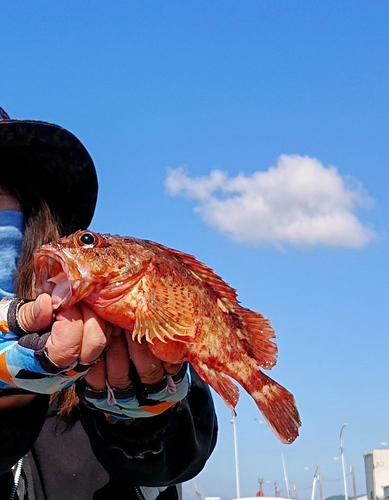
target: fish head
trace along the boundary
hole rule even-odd
[[[59,310],[70,306],[81,300],[91,304],[98,301],[112,302],[123,296],[139,277],[148,260],[147,256],[131,250],[131,242],[119,236],[104,235],[87,230],[81,230],[71,235],[45,245],[34,251],[33,262],[36,279],[36,288],[39,293],[48,293],[52,298],[54,310]]]

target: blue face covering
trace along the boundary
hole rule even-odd
[[[13,297],[15,276],[17,263],[20,255],[23,238],[23,234],[24,222],[23,213],[19,211],[9,210],[4,211],[0,211],[0,298],[9,297]]]

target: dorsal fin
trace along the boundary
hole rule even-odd
[[[270,369],[276,364],[278,351],[277,346],[271,339],[276,337],[275,333],[268,319],[256,312],[241,306],[237,298],[237,292],[218,275],[213,270],[193,256],[189,254],[168,248],[158,243],[149,242],[153,248],[157,248],[161,251],[163,255],[167,255],[169,259],[174,258],[176,262],[185,267],[194,277],[202,282],[202,283],[215,298],[220,308],[233,317],[235,322],[239,324],[241,334],[247,342],[246,347],[247,353],[256,360],[259,366],[266,369]]]
[[[183,265],[198,279],[211,288],[219,295],[226,298],[232,302],[237,302],[237,292],[209,267],[190,254],[166,247],[160,243],[148,242],[151,246],[159,249],[170,258],[174,258],[181,266]]]

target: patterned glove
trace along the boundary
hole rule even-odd
[[[89,370],[90,365],[84,365],[76,362],[66,368],[62,368],[55,364],[49,357],[45,345],[51,332],[40,334],[26,332],[18,323],[17,316],[19,307],[28,300],[25,299],[3,299],[0,303],[0,389],[5,396],[7,389],[14,392],[15,388],[37,393],[52,394],[71,385]]]
[[[92,409],[99,410],[105,413],[109,421],[113,423],[119,420],[131,420],[137,418],[143,418],[155,416],[163,412],[174,405],[179,401],[186,397],[190,384],[190,373],[188,363],[184,363],[175,375],[166,375],[162,381],[156,384],[149,385],[141,383],[133,373],[130,379],[134,381],[126,390],[120,390],[110,387],[107,383],[107,388],[102,391],[96,391],[88,387],[83,379],[77,383],[77,393],[81,401]]]

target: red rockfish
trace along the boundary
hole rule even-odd
[[[260,314],[240,305],[235,291],[208,267],[192,256],[154,242],[127,237],[98,234],[87,230],[81,231],[35,250],[34,263],[37,290],[51,294],[55,309],[62,309],[83,300],[102,318],[131,332],[134,339],[146,339],[152,352],[161,360],[173,363],[189,362],[203,380],[213,388],[231,409],[235,409],[239,396],[239,389],[230,379],[235,379],[252,397],[269,425],[283,443],[292,443],[298,435],[300,420],[293,395],[259,369],[270,369],[276,364],[277,346],[272,340],[275,334],[268,320]]]

